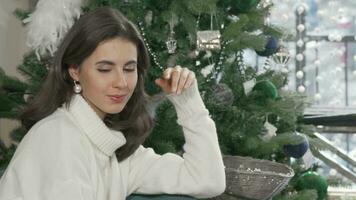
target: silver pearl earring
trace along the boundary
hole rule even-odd
[[[73,89],[74,93],[78,94],[81,93],[82,89],[82,88],[78,81],[74,81],[74,85]]]

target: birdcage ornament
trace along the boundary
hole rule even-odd
[[[210,26],[211,26],[210,30],[197,31],[197,49],[200,50],[217,50],[221,49],[221,34],[219,30],[213,30],[213,14],[211,14],[211,22]]]
[[[171,15],[171,19],[169,20],[170,34],[167,39],[166,44],[167,49],[169,54],[173,54],[176,53],[177,45],[177,41],[174,36],[175,33],[174,30],[175,25],[178,23],[178,19],[176,15],[173,12]]]
[[[177,45],[177,41],[174,37],[174,32],[171,32],[171,33],[166,42],[166,46],[169,54],[173,54],[176,53]]]

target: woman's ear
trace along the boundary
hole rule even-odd
[[[79,66],[74,64],[71,64],[68,69],[68,72],[72,79],[76,81],[79,81]]]

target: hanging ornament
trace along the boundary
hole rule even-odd
[[[166,44],[168,51],[169,54],[173,54],[176,53],[177,45],[177,41],[174,37],[174,32],[171,32],[170,37],[169,35],[167,42],[166,40]]]
[[[221,44],[220,41],[221,35],[219,30],[208,30],[206,31],[198,31],[197,34],[197,46],[198,50],[217,50],[221,48]]]
[[[25,23],[29,23],[28,26],[27,45],[35,51],[38,58],[45,55],[49,53],[52,57],[56,51],[60,42],[64,37],[73,24],[75,20],[79,18],[81,14],[82,2],[81,0],[39,0],[33,13],[29,15],[30,16],[22,21]]]
[[[147,11],[147,12],[144,18],[146,26],[148,27],[152,25],[153,16],[153,12],[151,10]]]
[[[223,83],[220,83],[213,86],[212,95],[213,93],[213,95],[211,100],[214,105],[220,109],[225,109],[233,104],[234,98],[233,92],[232,91],[230,87],[229,89],[229,86]]]
[[[201,69],[201,74],[206,78],[210,73],[211,75],[211,73],[214,68],[215,64],[210,64],[212,65],[209,65]]]
[[[213,30],[213,14],[211,14],[211,30],[199,31],[197,33],[197,49],[201,51],[204,50],[217,50],[221,49],[221,34],[219,30]]]
[[[177,41],[174,37],[175,32],[174,31],[174,27],[177,22],[177,18],[173,13],[171,19],[169,23],[170,29],[170,37],[169,35],[167,42],[166,40],[166,44],[168,51],[169,54],[173,54],[176,53],[177,45]]]
[[[275,54],[273,54],[272,58],[275,63],[278,64],[282,65],[284,67],[286,66],[290,59],[290,55],[289,51],[286,47],[282,46],[280,46]]]
[[[308,171],[304,173],[297,178],[295,188],[298,191],[308,189],[313,189],[317,191],[318,195],[318,200],[323,200],[325,199],[327,195],[327,191],[328,185],[327,180],[322,176],[316,172],[314,171]]]
[[[254,91],[259,94],[258,96],[268,99],[272,99],[275,100],[278,96],[278,91],[276,87],[271,81],[267,80],[264,80],[257,82],[255,86],[253,87],[252,91]]]
[[[277,128],[272,124],[268,122],[268,118],[266,117],[267,119],[265,123],[264,124],[264,128],[260,135],[259,134],[260,139],[261,139],[266,142],[270,141],[275,135],[276,137],[276,134]]]
[[[272,36],[270,36],[267,41],[267,44],[265,45],[265,49],[261,51],[256,51],[256,53],[260,56],[262,56],[267,57],[272,55],[277,52],[278,48],[278,42],[277,38],[276,38]]]
[[[309,148],[309,143],[307,138],[305,137],[307,136],[302,135],[303,139],[303,140],[300,144],[292,145],[293,144],[284,145],[283,148],[285,154],[290,157],[296,158],[300,158],[306,153]],[[302,134],[296,133],[297,135],[301,135]]]

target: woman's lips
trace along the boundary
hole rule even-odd
[[[126,95],[109,95],[109,97],[112,101],[116,103],[120,103],[125,99]]]

